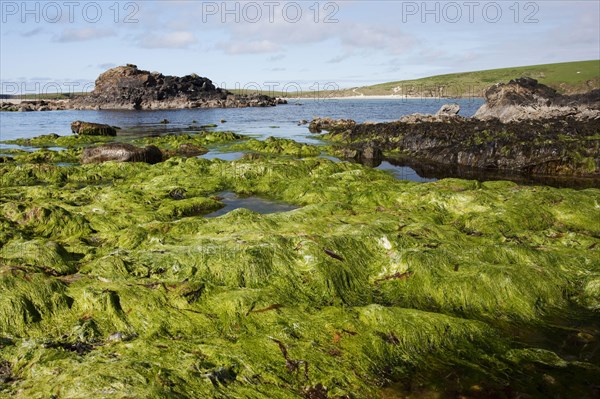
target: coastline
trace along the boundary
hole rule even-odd
[[[306,97],[282,97],[289,101],[292,100],[353,100],[434,100],[447,101],[469,99],[481,99],[484,97],[437,97],[415,96],[382,95],[364,95],[362,96],[334,96],[330,97],[328,96]]]

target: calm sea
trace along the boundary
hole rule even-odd
[[[286,105],[263,108],[193,109],[175,110],[125,111],[88,111],[0,112],[0,140],[35,137],[42,134],[55,133],[62,135],[71,135],[70,124],[76,120],[109,124],[137,132],[142,136],[146,130],[155,134],[181,130],[196,121],[196,125],[217,124],[216,130],[227,130],[262,139],[272,136],[292,139],[303,143],[322,144],[316,135],[310,134],[306,125],[298,125],[299,121],[322,117],[352,119],[358,122],[380,122],[393,121],[412,113],[434,114],[445,103],[456,102],[461,106],[460,116],[471,117],[483,103],[482,98],[452,99],[307,99],[292,100]],[[387,159],[377,168],[389,171],[400,179],[424,182],[446,177],[459,177],[483,180],[507,179],[525,183],[544,184],[556,186],[583,187],[597,186],[598,182],[576,181],[569,179],[540,179],[517,175],[491,174],[475,170],[458,170],[410,161]],[[241,153],[229,154],[214,151],[204,156],[210,158],[236,159]],[[162,119],[167,119],[170,124],[159,124]],[[15,147],[0,144],[0,148]]]

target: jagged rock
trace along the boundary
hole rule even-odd
[[[600,90],[597,89],[588,93],[566,96],[560,94],[553,89],[540,83],[534,79],[525,77],[512,80],[506,84],[500,83],[492,86],[486,91],[484,96],[486,101],[475,114],[474,118],[484,120],[496,118],[505,123],[517,121],[566,117],[570,116],[580,120],[600,119]]]
[[[88,122],[78,121],[74,121],[71,125],[71,129],[73,133],[81,135],[92,136],[117,136],[117,130],[115,127],[105,124],[94,123]]]
[[[349,119],[340,119],[338,120],[330,118],[315,118],[309,124],[308,128],[311,133],[321,133],[323,129],[330,132],[337,131],[342,131],[350,129],[356,125],[356,121]]]
[[[451,103],[453,104],[444,104],[438,111],[435,115],[438,116],[444,115],[451,116],[457,115],[460,111],[460,105],[455,103]]]
[[[110,69],[99,76],[95,83],[95,88],[89,95],[78,97],[71,102],[70,106],[79,109],[173,109],[196,108],[235,107],[266,106],[273,106],[281,102],[272,97],[261,95],[236,95],[215,86],[210,79],[193,74],[181,77],[166,76],[157,72],[151,72],[139,69],[132,63],[125,66],[121,66]]]
[[[145,162],[150,164],[154,164],[162,161],[163,155],[159,148],[153,145],[147,146],[144,148],[137,147],[130,144],[122,143],[110,143],[99,146],[87,148],[82,153],[81,161],[83,164],[90,163],[99,163],[108,161],[125,162]]]

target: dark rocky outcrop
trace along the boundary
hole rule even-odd
[[[485,121],[461,118],[448,122],[431,122],[415,123],[397,122],[373,124],[360,124],[349,130],[335,134],[332,138],[345,147],[359,152],[369,147],[375,147],[413,158],[449,165],[458,165],[476,168],[517,171],[521,173],[544,175],[560,175],[600,177],[600,120],[582,121],[571,118],[562,118],[519,122],[503,123],[496,119]]]
[[[2,101],[0,105],[0,111],[26,112],[35,111],[47,111],[64,110],[69,108],[67,101],[63,100],[50,101],[46,100],[38,100],[16,101]]]
[[[137,147],[126,143],[110,143],[99,146],[87,148],[82,151],[81,163],[99,163],[108,161],[125,162],[145,162],[151,164],[159,163],[163,160],[163,155],[160,149],[153,145],[147,146],[144,148]]]
[[[517,78],[505,84],[501,83],[491,86],[484,94],[486,102],[475,114],[474,118],[484,120],[496,118],[503,122],[510,122],[535,119],[542,119],[566,117],[572,117],[579,120],[600,119],[600,90],[596,89],[588,93],[567,96],[560,94],[553,89],[537,82],[537,80],[530,78]]]
[[[101,74],[95,82],[95,88],[90,94],[73,100],[70,105],[74,108],[83,109],[167,109],[196,108],[272,106],[286,102],[264,95],[237,95],[215,86],[210,79],[193,74],[182,77],[166,76],[160,73],[138,69],[136,65],[129,64],[111,69]]]
[[[71,125],[71,129],[73,133],[81,135],[92,136],[117,136],[117,128],[106,124],[93,123],[89,122],[78,121],[74,121]]]

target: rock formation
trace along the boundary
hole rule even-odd
[[[540,83],[535,79],[523,77],[511,81],[506,84],[501,83],[491,86],[484,94],[486,102],[475,114],[473,118],[485,120],[496,118],[505,123],[525,120],[555,118],[571,116],[579,120],[600,119],[600,90],[596,89],[588,93],[566,96],[560,94],[553,89]]]
[[[110,143],[95,147],[91,147],[84,149],[81,158],[81,164],[92,163],[100,163],[108,161],[125,162],[145,162],[151,164],[159,163],[163,160],[163,155],[160,149],[153,145],[147,146],[144,148],[137,147],[133,145],[125,143]]]
[[[117,136],[117,128],[106,124],[92,123],[90,122],[76,121],[71,124],[71,128],[72,132],[79,135],[96,136]]]
[[[215,86],[210,79],[193,74],[182,77],[166,76],[160,73],[147,71],[138,69],[136,65],[129,64],[110,69],[99,76],[95,83],[95,89],[88,95],[76,98],[70,104],[71,108],[82,109],[167,109],[196,108],[272,106],[286,101],[263,95],[236,95]]]
[[[324,130],[343,130],[350,129],[356,125],[355,121],[348,119],[344,119],[338,120],[330,118],[314,118],[309,124],[308,128],[311,133],[320,133]]]

